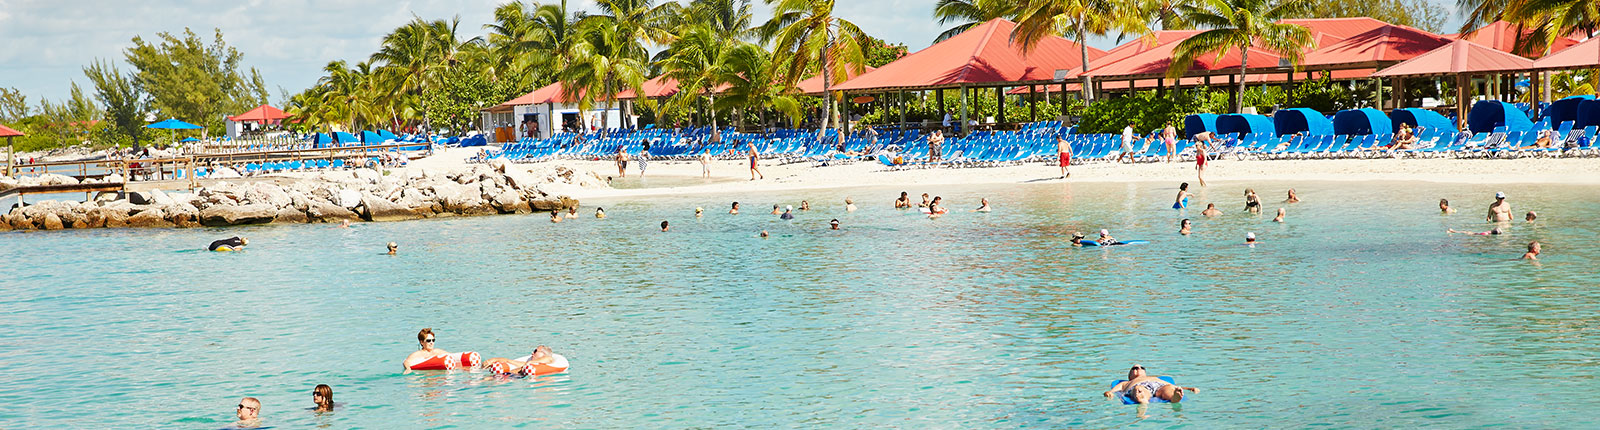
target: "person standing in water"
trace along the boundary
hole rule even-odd
[[[313,391],[313,399],[315,406],[314,411],[320,413],[327,412],[331,412],[334,408],[333,392],[330,386],[323,384],[318,384]]]
[[[1189,184],[1186,182],[1180,184],[1180,188],[1175,198],[1173,209],[1182,209],[1187,207],[1187,202],[1188,198],[1194,196],[1193,194],[1187,191]]]
[[[1506,194],[1502,192],[1497,192],[1495,198],[1495,202],[1490,205],[1487,217],[1487,222],[1509,222],[1511,219],[1511,209],[1509,204],[1506,200]]]
[[[747,143],[747,155],[749,163],[749,168],[751,172],[751,180],[754,181],[759,177],[760,179],[764,179],[764,175],[758,170],[759,154],[753,143]]]
[[[854,204],[852,199],[846,197],[845,202],[845,210],[848,212],[853,212],[857,210],[857,206]]]
[[[1191,234],[1191,220],[1186,218],[1180,221],[1180,229],[1179,233],[1186,236]]]
[[[1541,244],[1537,241],[1533,241],[1528,244],[1526,253],[1522,255],[1521,259],[1534,260],[1538,260],[1537,256],[1541,253]]]
[[[793,208],[794,207],[790,206],[784,209],[779,218],[785,220],[791,220],[795,218],[792,212]]]
[[[1301,201],[1296,194],[1296,190],[1292,188],[1288,190],[1287,197],[1284,203],[1297,203]]]
[[[1281,207],[1278,211],[1276,216],[1273,221],[1280,223],[1284,222],[1284,219],[1286,215],[1286,209]]]
[[[739,203],[737,202],[733,202],[729,211],[728,214],[732,215],[736,215],[739,214]]]
[[[1208,203],[1207,207],[1202,213],[1203,216],[1214,217],[1222,215],[1222,212],[1216,208],[1214,203]]]
[[[1255,214],[1259,214],[1261,210],[1259,197],[1251,188],[1247,188],[1244,193],[1245,201],[1245,211]]]
[[[626,178],[626,170],[628,162],[628,157],[625,150],[626,146],[624,145],[619,145],[616,153],[614,156],[615,162],[619,170],[618,178]]]
[[[895,202],[895,208],[900,209],[911,208],[911,203],[909,199],[908,192],[902,191],[899,198]]]
[[[1450,214],[1456,212],[1449,204],[1448,199],[1440,199],[1439,204],[1439,208],[1442,214]]]
[[[974,212],[991,212],[992,209],[987,198],[983,198],[979,200],[981,204],[979,208],[975,209]]]
[[[598,219],[602,219],[606,218],[606,216],[605,212],[602,207],[597,207],[594,217]]]

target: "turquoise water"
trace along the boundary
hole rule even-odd
[[[752,195],[699,195],[587,202],[579,220],[551,225],[543,214],[363,224],[353,229],[308,225],[215,229],[0,233],[1,298],[0,428],[217,428],[230,425],[239,396],[262,398],[264,424],[281,428],[557,427],[606,428],[756,427],[939,428],[1273,427],[1433,427],[1592,428],[1600,425],[1592,401],[1600,351],[1596,187],[1447,185],[1416,183],[1295,183],[1305,202],[1282,206],[1283,185],[1219,183],[1191,202],[1216,201],[1228,214],[1214,220],[1169,209],[1174,184],[1043,184],[909,189],[940,194],[957,212],[936,220],[888,208],[900,189],[867,188]],[[572,361],[570,373],[527,380],[498,380],[477,372],[400,374],[421,327],[433,327],[443,349],[512,358],[545,343]],[[1180,405],[1124,406],[1099,394],[1134,362],[1202,390]],[[1497,237],[1446,235],[1447,228],[1488,230],[1481,216],[1494,190],[1510,192],[1516,213],[1537,209],[1545,218]],[[1102,249],[1071,248],[1063,235],[1101,229],[1152,244]],[[1270,211],[1289,206],[1288,224],[1239,213],[1245,186],[1257,187]],[[314,416],[309,391],[319,382],[333,386],[340,411]],[[210,240],[238,234],[252,239],[246,253],[198,252]],[[817,207],[790,223],[762,209],[805,199]],[[1515,260],[1530,239],[1546,243],[1541,264]],[[1174,234],[1181,215],[1197,219],[1191,238]],[[1436,199],[1449,197],[1462,212],[1441,217]],[[993,200],[995,213],[968,213],[980,196]],[[1239,246],[1246,230],[1262,236],[1260,247]],[[390,240],[401,243],[399,256],[379,255]],[[725,215],[732,200],[743,202],[745,215]],[[863,208],[852,214],[840,208],[847,195]],[[844,221],[844,231],[825,230],[830,217]],[[591,218],[595,205],[605,205],[609,219]],[[662,219],[673,221],[670,234],[656,231]]]

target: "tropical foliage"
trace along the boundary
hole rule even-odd
[[[1239,77],[1237,81],[1239,99],[1233,106],[1242,106],[1250,48],[1255,46],[1276,54],[1290,63],[1298,65],[1305,50],[1314,45],[1310,31],[1304,27],[1280,21],[1302,14],[1309,3],[1303,0],[1206,0],[1198,6],[1185,5],[1177,8],[1183,20],[1206,30],[1180,42],[1174,51],[1175,57],[1167,74],[1168,78],[1177,78],[1183,75],[1195,59],[1201,56],[1214,54],[1220,57],[1237,48],[1241,56]]]

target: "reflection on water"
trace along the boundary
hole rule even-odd
[[[1244,427],[1595,427],[1586,399],[1600,352],[1597,228],[1584,217],[1597,211],[1594,187],[1495,187],[1423,184],[1295,183],[1304,202],[1289,206],[1289,223],[1270,222],[1279,202],[1265,203],[1264,215],[1241,214],[1243,187],[1276,197],[1290,184],[1218,184],[1198,190],[1191,210],[1171,210],[1171,184],[1051,184],[905,190],[942,195],[953,213],[937,219],[890,207],[900,189],[855,188],[756,195],[706,195],[591,201],[611,215],[552,224],[535,215],[366,224],[347,229],[310,225],[207,229],[0,233],[2,326],[12,329],[1,343],[0,428],[207,427],[231,424],[234,400],[260,397],[266,425],[283,428],[550,426],[592,428],[683,427]],[[399,373],[421,327],[432,327],[446,350],[516,357],[538,344],[549,345],[574,363],[570,373],[521,380],[474,372]],[[1134,362],[1200,390],[1181,405],[1124,406],[1100,394]],[[1545,218],[1494,237],[1446,235],[1446,228],[1485,228],[1479,209],[1496,190],[1513,194],[1514,210],[1538,210]],[[1100,248],[1072,247],[1068,235],[1102,229],[1149,245]],[[318,383],[331,384],[344,407],[334,414],[313,414],[307,392]],[[249,236],[245,253],[195,252],[217,237]],[[815,207],[785,222],[760,210],[805,199]],[[1546,243],[1542,266],[1514,260],[1531,239]],[[1440,197],[1455,201],[1462,212],[1441,217],[1434,206]],[[1230,212],[1215,219],[1198,215],[1208,201]],[[982,196],[994,202],[994,213],[968,213]],[[736,199],[751,212],[731,217],[723,208]],[[400,256],[379,255],[388,240],[402,244]],[[1182,218],[1194,220],[1193,236],[1175,234]],[[1263,238],[1256,248],[1240,246],[1245,231]],[[843,221],[843,231],[826,229],[833,217]],[[675,225],[670,234],[657,231],[662,219]],[[843,211],[846,196],[862,210]],[[693,207],[714,208],[695,219]]]

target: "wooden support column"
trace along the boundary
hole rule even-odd
[[[995,87],[995,91],[998,103],[997,106],[997,116],[995,120],[995,124],[1005,123],[1005,116],[1006,98],[1004,90],[1005,87]]]
[[[1165,82],[1164,78],[1157,78],[1157,98],[1165,98]]]
[[[1394,99],[1394,109],[1402,109],[1407,107],[1407,100],[1405,94],[1405,78],[1398,77],[1393,79],[1393,88],[1394,94],[1392,98]]]
[[[968,92],[966,87],[963,85],[959,87],[960,95],[960,101],[961,113],[958,119],[961,122],[953,129],[961,131],[954,134],[959,135],[964,135],[968,122],[969,111],[967,102],[968,98]]]
[[[1029,115],[1029,122],[1037,122],[1037,115],[1038,111],[1037,104],[1036,85],[1032,84],[1029,84],[1029,94],[1028,99],[1030,112]]]

